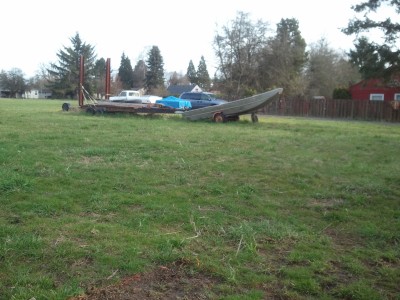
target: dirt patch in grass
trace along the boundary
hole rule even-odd
[[[179,261],[167,266],[160,266],[149,272],[136,274],[132,276],[125,278],[116,284],[100,288],[91,288],[83,295],[68,299],[70,300],[97,300],[148,299],[213,299],[217,296],[212,292],[212,287],[220,281],[218,279],[193,269],[189,264],[184,261]]]
[[[326,210],[332,209],[343,204],[343,199],[339,199],[333,198],[335,199],[314,199],[309,202],[309,207],[313,207],[317,208],[328,209]]]
[[[84,165],[88,166],[93,164],[98,163],[103,161],[103,158],[99,156],[90,156],[92,157],[86,156],[82,156],[80,160],[78,162]]]
[[[342,249],[342,250],[346,249],[350,250],[355,247],[360,246],[360,248],[363,244],[363,241],[358,237],[334,228],[333,228],[328,227],[323,230],[323,233],[327,235],[332,241],[335,248],[335,249],[339,250]]]

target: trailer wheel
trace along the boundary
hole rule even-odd
[[[215,113],[213,117],[213,121],[216,123],[222,123],[226,122],[226,118],[224,114],[221,112],[219,113]]]
[[[95,108],[91,107],[87,107],[86,109],[86,113],[88,113],[94,115],[96,114],[96,112]]]
[[[252,113],[251,115],[251,119],[253,123],[257,123],[258,121],[258,117],[256,113]]]
[[[62,106],[62,110],[65,111],[69,111],[70,107],[70,104],[68,103],[63,103]]]

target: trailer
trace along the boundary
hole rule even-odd
[[[141,114],[170,114],[181,113],[181,111],[175,108],[155,103],[142,104],[136,103],[126,103],[107,101],[98,101],[98,100],[91,103],[85,103],[79,106],[80,111],[85,111],[90,114],[118,113]],[[62,103],[62,111],[68,111],[71,109],[71,105],[68,103]]]
[[[111,82],[110,78],[111,72],[111,68],[110,59],[108,58],[106,62],[106,73],[105,92],[106,100],[95,100],[87,91],[84,87],[84,58],[82,54],[80,57],[79,80],[79,88],[78,86],[79,93],[78,98],[79,110],[84,111],[91,114],[116,113],[145,114],[163,114],[180,113],[178,109],[161,104],[153,103],[148,98],[145,102],[141,97],[137,97],[138,92],[131,97],[119,98],[114,98],[110,99],[110,87]],[[72,106],[68,103],[62,103],[62,111],[69,111]]]
[[[131,91],[133,95],[129,95],[129,90],[124,91],[121,95],[110,99],[110,59],[107,59],[106,66],[106,80],[105,89],[106,100],[94,100],[91,96],[85,89],[83,85],[84,80],[83,76],[84,72],[84,59],[82,55],[80,61],[79,96],[79,108],[91,114],[102,113],[120,113],[143,114],[165,114],[180,113],[185,119],[192,120],[210,119],[215,122],[238,121],[240,115],[251,113],[253,123],[259,121],[255,112],[277,97],[282,93],[283,89],[279,88],[263,93],[234,101],[207,107],[195,109],[190,109],[184,105],[170,106],[166,103],[154,103],[146,100],[146,101],[137,96],[138,91]],[[65,103],[61,106],[63,111],[67,111],[71,108],[69,103]]]

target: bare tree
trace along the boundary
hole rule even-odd
[[[3,89],[8,90],[9,94],[9,97],[13,98],[17,98],[18,94],[22,95],[25,91],[27,86],[25,81],[23,71],[17,68],[14,68],[7,72],[5,71],[1,71],[0,76],[0,85]]]
[[[168,81],[168,85],[186,85],[190,84],[190,81],[187,75],[183,75],[176,72],[173,72],[170,76]]]
[[[312,44],[310,48],[309,59],[306,70],[306,76],[309,82],[308,91],[309,96],[315,96],[319,95],[327,98],[331,98],[335,89],[338,88],[348,88],[350,84],[358,80],[360,76],[356,68],[352,66],[350,62],[345,59],[345,55],[340,53],[329,47],[327,41],[323,38],[316,43]]]
[[[238,98],[250,92],[248,91],[257,89],[257,77],[256,72],[259,63],[258,60],[260,53],[267,43],[267,39],[266,35],[268,28],[268,24],[259,20],[255,23],[250,20],[249,14],[242,12],[238,12],[236,18],[227,25],[223,26],[220,32],[218,32],[214,38],[214,50],[219,62],[218,71],[219,83],[223,82],[224,91],[229,98]]]
[[[28,88],[32,89],[36,89],[40,91],[41,93],[48,92],[50,93],[51,91],[48,86],[50,81],[54,79],[50,73],[48,71],[49,67],[50,66],[42,63],[39,68],[34,77],[30,78],[28,81]]]

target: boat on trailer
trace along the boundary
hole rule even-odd
[[[181,114],[183,118],[193,121],[207,119],[213,120],[215,122],[238,121],[240,115],[251,114],[251,118],[253,122],[257,122],[258,118],[256,112],[261,108],[279,97],[283,90],[281,87],[264,93],[218,105],[195,109],[185,110],[160,103],[138,104],[140,103],[124,103],[113,101],[107,101],[95,100],[89,101],[87,98],[84,104],[79,107],[92,114],[101,113],[126,113],[163,114]],[[62,106],[63,111],[68,111],[70,107],[70,103],[64,103]]]
[[[283,90],[282,88],[278,88],[259,94],[245,98],[218,105],[212,106],[196,109],[186,111],[182,113],[182,116],[187,119],[193,121],[205,119],[210,119],[216,122],[224,122],[232,120],[237,121],[240,115],[251,114],[252,120],[253,122],[257,122],[258,120],[256,113],[258,110],[274,100],[279,97]]]

